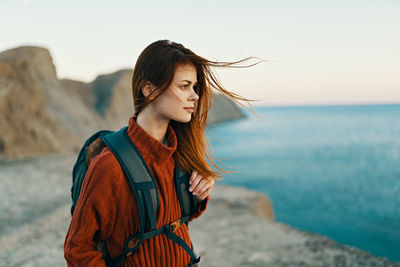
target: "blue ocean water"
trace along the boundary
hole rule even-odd
[[[224,169],[236,171],[232,174],[226,174],[222,183],[247,187],[267,194],[273,204],[276,220],[283,222],[298,228],[327,236],[343,244],[354,246],[394,261],[400,261],[400,105],[365,105],[361,106],[320,106],[298,107],[259,107],[255,109],[261,120],[246,110],[247,118],[208,127],[207,134],[216,155],[225,164]]]

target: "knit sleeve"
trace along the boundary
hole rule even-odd
[[[190,216],[189,221],[193,221],[192,220],[197,218],[201,216],[207,208],[207,207],[209,200],[209,194],[202,202],[198,203],[198,207],[197,212],[196,212]]]
[[[112,155],[104,155],[99,154],[91,163],[83,183],[81,191],[64,243],[64,255],[67,262],[68,266],[106,266],[104,259],[102,257],[102,253],[96,249],[96,240],[104,240],[111,236],[116,217],[119,200],[116,188],[116,184],[119,179],[115,179],[119,174],[118,166],[112,160]]]

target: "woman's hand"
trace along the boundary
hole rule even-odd
[[[210,178],[205,178],[195,170],[194,170],[191,175],[189,182],[190,185],[189,190],[190,191],[195,195],[198,202],[200,202],[204,200],[209,194],[214,185],[214,179]]]

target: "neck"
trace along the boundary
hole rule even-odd
[[[155,113],[150,111],[149,109],[144,109],[138,114],[136,119],[136,123],[141,127],[151,136],[161,142],[163,142],[164,137],[165,137],[169,122],[169,120],[167,119],[155,116]]]

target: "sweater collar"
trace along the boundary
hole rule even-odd
[[[129,121],[128,132],[127,130],[128,135],[134,143],[137,148],[142,155],[144,154],[152,160],[160,163],[169,159],[173,154],[176,150],[177,146],[177,138],[172,126],[168,123],[167,134],[166,132],[168,147],[150,135],[136,122],[136,118],[130,116]]]

